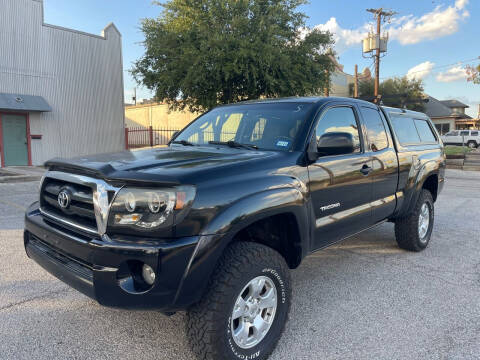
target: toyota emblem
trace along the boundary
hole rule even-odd
[[[68,191],[64,189],[59,192],[57,200],[59,205],[62,209],[66,209],[70,205],[71,199],[71,197]]]

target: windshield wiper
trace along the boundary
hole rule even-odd
[[[258,146],[251,144],[245,144],[239,143],[231,140],[229,141],[209,141],[209,144],[218,145],[225,145],[233,148],[237,148],[254,149],[258,149]]]
[[[172,141],[173,144],[180,144],[186,146],[194,146],[196,145],[186,140],[179,140],[177,141]]]

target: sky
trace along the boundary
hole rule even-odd
[[[362,57],[361,41],[372,27],[372,15],[364,9],[380,7],[397,12],[388,23],[382,25],[389,35],[388,50],[380,64],[380,78],[405,75],[423,79],[426,93],[440,100],[455,98],[469,105],[468,114],[476,118],[480,101],[480,86],[466,81],[464,66],[480,64],[479,28],[480,18],[480,0],[361,0],[311,0],[309,4],[302,6],[301,10],[308,16],[307,26],[312,28],[317,27],[322,30],[328,30],[334,34],[335,42],[334,49],[345,72],[352,74],[356,63],[361,71],[366,67],[372,68],[373,59]],[[108,23],[113,22],[122,34],[125,92],[126,101],[131,102],[133,90],[137,86],[137,99],[148,98],[152,96],[149,91],[138,86],[128,72],[134,61],[142,56],[144,50],[141,44],[143,36],[140,30],[141,18],[156,17],[160,14],[160,7],[153,4],[151,0],[44,0],[44,12],[45,22],[91,33],[99,34]]]

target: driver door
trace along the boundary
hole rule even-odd
[[[372,157],[365,153],[362,133],[356,107],[352,105],[336,105],[327,108],[320,114],[315,133],[317,145],[321,135],[331,132],[352,133],[354,140],[354,147],[352,152],[335,155],[319,156],[317,160],[308,167],[310,190],[315,217],[315,233],[313,249],[324,247],[366,228],[372,224],[372,216],[370,204],[372,197],[373,185],[370,174],[372,167]]]

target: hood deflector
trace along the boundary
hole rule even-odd
[[[55,158],[48,161],[43,165],[50,170],[73,173],[89,176],[107,181],[120,182],[145,185],[150,183],[150,184],[170,186],[180,185],[180,182],[176,179],[163,175],[151,174],[139,172],[133,172],[126,170],[118,170],[108,163],[97,163],[93,162],[80,164],[73,161],[59,158]]]

